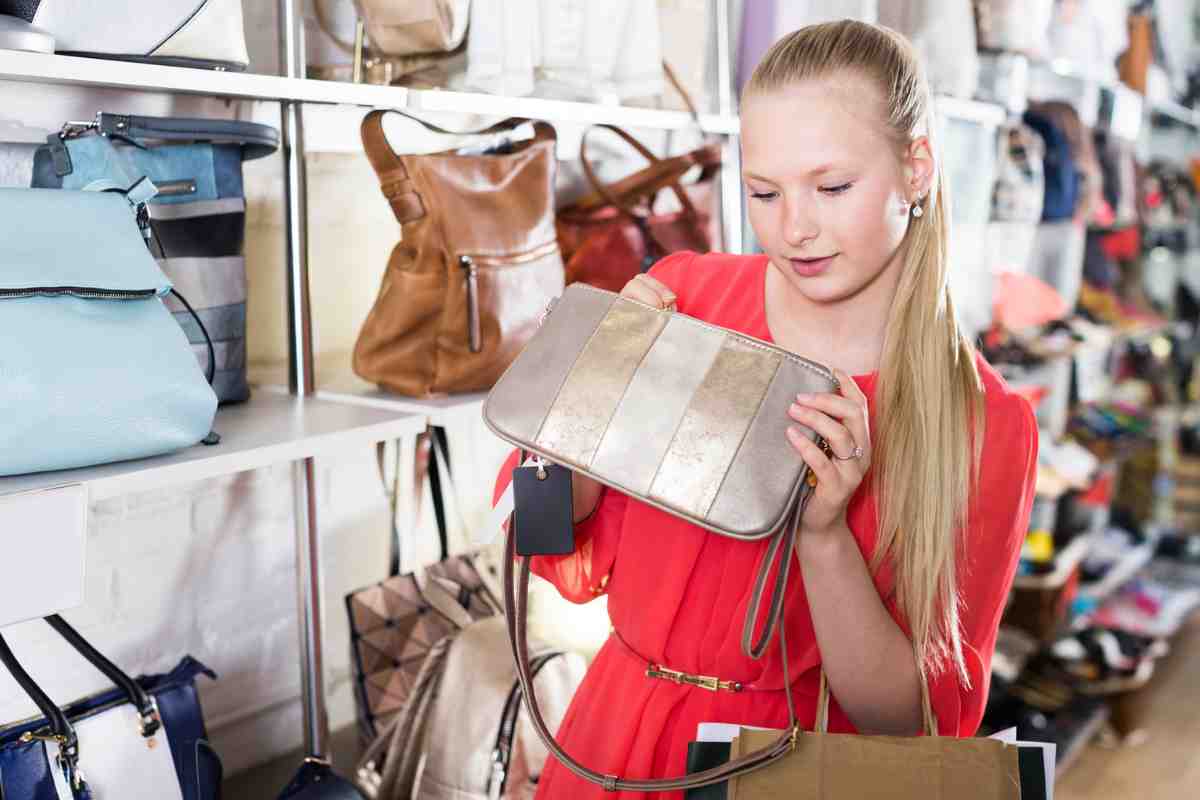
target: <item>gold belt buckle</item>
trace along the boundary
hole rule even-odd
[[[681,685],[689,685],[715,692],[721,690],[736,692],[741,691],[741,683],[733,681],[723,681],[716,677],[712,676],[695,675],[671,669],[655,664],[650,664],[645,673],[647,677],[672,681]]]

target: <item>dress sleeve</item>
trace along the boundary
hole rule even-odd
[[[575,552],[559,556],[534,556],[531,562],[531,571],[553,583],[564,598],[574,603],[585,603],[605,593],[609,576],[615,560],[628,500],[626,495],[605,486],[595,509],[589,517],[575,525]],[[514,450],[501,468],[494,488],[493,505],[497,503],[510,484],[520,455]]]
[[[970,682],[967,686],[953,666],[948,666],[929,682],[931,698],[941,735],[974,736],[982,719],[990,686],[991,664],[1001,617],[1012,584],[1027,529],[1035,492],[1038,430],[1031,408],[1025,398],[1006,392],[988,412],[979,482],[970,507],[964,564],[958,573],[964,658]]]

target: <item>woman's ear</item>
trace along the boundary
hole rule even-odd
[[[936,165],[928,136],[920,136],[912,141],[905,156],[905,175],[910,202],[914,202],[928,195],[932,188],[936,171]]]

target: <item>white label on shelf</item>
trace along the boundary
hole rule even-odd
[[[4,555],[0,560],[0,626],[48,615],[79,606],[83,603],[86,526],[87,520],[87,491],[81,483],[43,490],[0,496],[0,533]]]

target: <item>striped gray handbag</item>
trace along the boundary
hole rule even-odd
[[[145,175],[158,187],[158,194],[148,205],[152,234],[151,249],[171,283],[189,300],[213,340],[216,364],[213,386],[221,403],[241,402],[250,397],[246,376],[246,272],[243,250],[246,208],[241,162],[270,155],[278,148],[278,130],[262,124],[225,120],[141,117],[101,113],[90,123],[67,123],[35,154],[32,183],[35,188],[83,189],[104,179],[126,187]],[[208,369],[208,352],[202,332],[189,312],[171,297],[166,303],[184,330],[202,367]]]

